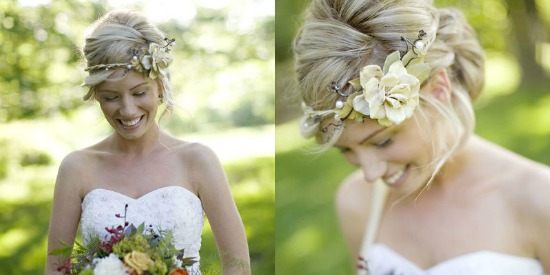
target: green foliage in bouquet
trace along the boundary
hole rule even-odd
[[[51,255],[62,255],[66,260],[58,266],[58,270],[66,274],[75,274],[80,275],[95,274],[94,271],[100,264],[102,260],[108,258],[124,270],[131,274],[149,274],[153,275],[178,274],[188,274],[182,267],[192,265],[197,262],[194,258],[183,258],[184,250],[177,250],[172,243],[172,232],[167,230],[161,230],[155,231],[150,224],[147,228],[143,222],[137,227],[124,221],[125,226],[118,225],[117,227],[105,228],[108,233],[108,237],[103,241],[99,236],[93,236],[85,246],[80,243],[75,241],[74,247],[66,243],[62,242],[63,247],[50,252]],[[117,214],[117,217],[123,217]],[[117,263],[117,257],[120,263]]]

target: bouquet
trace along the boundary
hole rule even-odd
[[[144,274],[157,275],[189,275],[184,266],[192,265],[197,262],[192,258],[183,258],[183,250],[177,250],[172,243],[172,235],[170,231],[164,230],[155,231],[150,224],[147,228],[144,223],[136,226],[127,223],[124,215],[124,226],[120,225],[116,227],[106,228],[107,236],[104,241],[97,236],[91,238],[85,246],[75,241],[74,247],[63,242],[64,247],[51,251],[50,255],[64,255],[65,261],[56,269],[64,274],[79,275],[101,275],[105,274],[116,275],[121,274],[140,275]],[[115,215],[120,218],[120,214]],[[126,205],[125,214],[128,206]]]

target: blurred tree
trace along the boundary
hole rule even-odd
[[[180,117],[175,119],[180,123],[191,122],[193,129],[259,125],[274,122],[274,49],[275,37],[273,11],[269,9],[270,0],[234,0],[214,7],[199,3],[191,4],[197,11],[190,21],[182,21],[176,14],[174,18],[166,16],[159,26],[167,35],[177,39],[173,54],[175,59],[172,71],[173,85],[178,95],[178,105],[193,117]],[[34,1],[8,0],[0,2],[0,92],[0,121],[41,117],[60,112],[68,114],[81,105],[84,89],[79,86],[85,74],[80,67],[79,47],[83,45],[85,29],[93,20],[105,13],[111,2],[107,1],[54,0],[37,2],[42,4],[26,4]],[[135,9],[153,17],[155,12],[148,14],[147,1],[137,0],[123,8]]]
[[[182,108],[194,115],[191,122],[198,127],[216,127],[252,126],[273,123],[275,114],[275,97],[273,88],[275,80],[274,63],[275,26],[274,17],[269,15],[248,17],[243,10],[237,10],[231,5],[224,8],[218,9],[198,8],[194,21],[188,26],[179,26],[170,22],[161,26],[167,33],[177,35],[177,45],[182,47],[176,54],[180,54],[175,60],[173,77],[175,90],[181,93]],[[193,100],[193,96],[202,100]]]
[[[522,1],[512,0],[506,0],[509,16],[512,23],[512,31],[514,39],[513,43],[517,57],[523,72],[522,81],[522,87],[533,86],[547,85],[550,79],[542,67],[541,62],[537,57],[537,44],[546,41],[547,37],[544,24],[539,15],[535,0],[526,0]]]
[[[0,121],[7,121],[15,119],[37,117],[60,111],[66,113],[79,105],[81,75],[78,71],[70,68],[77,65],[79,60],[78,52],[75,42],[78,38],[77,28],[82,30],[89,18],[93,18],[93,14],[102,11],[102,1],[89,1],[85,2],[73,0],[53,1],[47,5],[29,6],[20,6],[16,0],[0,1]]]

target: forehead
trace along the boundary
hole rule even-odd
[[[120,90],[128,90],[142,84],[149,84],[153,81],[147,77],[142,73],[131,70],[127,71],[122,68],[118,68],[120,69],[115,70],[111,76],[101,83],[96,86],[98,91],[105,90],[119,91]]]
[[[345,147],[349,144],[359,142],[366,138],[388,128],[378,124],[376,120],[365,118],[363,122],[346,121],[342,124],[331,118],[322,122],[320,127],[326,129],[326,132],[320,131],[316,137],[318,144],[325,144],[330,141],[332,136],[336,134],[336,131],[342,131],[337,140],[332,141],[334,146]]]

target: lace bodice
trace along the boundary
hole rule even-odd
[[[534,259],[516,256],[490,251],[481,251],[470,253],[447,260],[440,263],[427,269],[422,269],[417,266],[385,245],[378,243],[372,246],[368,255],[369,275],[400,275],[404,274],[411,275],[460,275],[464,274],[477,275],[521,275],[525,274],[534,275],[545,275],[541,263]]]
[[[91,236],[98,236],[103,237],[107,235],[105,228],[123,224],[123,219],[117,218],[116,214],[124,215],[125,204],[129,204],[126,216],[127,221],[137,226],[143,222],[155,228],[172,231],[174,244],[177,249],[184,249],[184,257],[194,257],[199,261],[199,252],[201,244],[201,235],[204,222],[203,211],[200,199],[190,191],[180,186],[169,186],[154,190],[137,199],[132,198],[120,193],[104,189],[95,189],[89,192],[82,201],[81,230],[84,243],[88,241]],[[200,273],[198,261],[192,268],[195,274]]]

